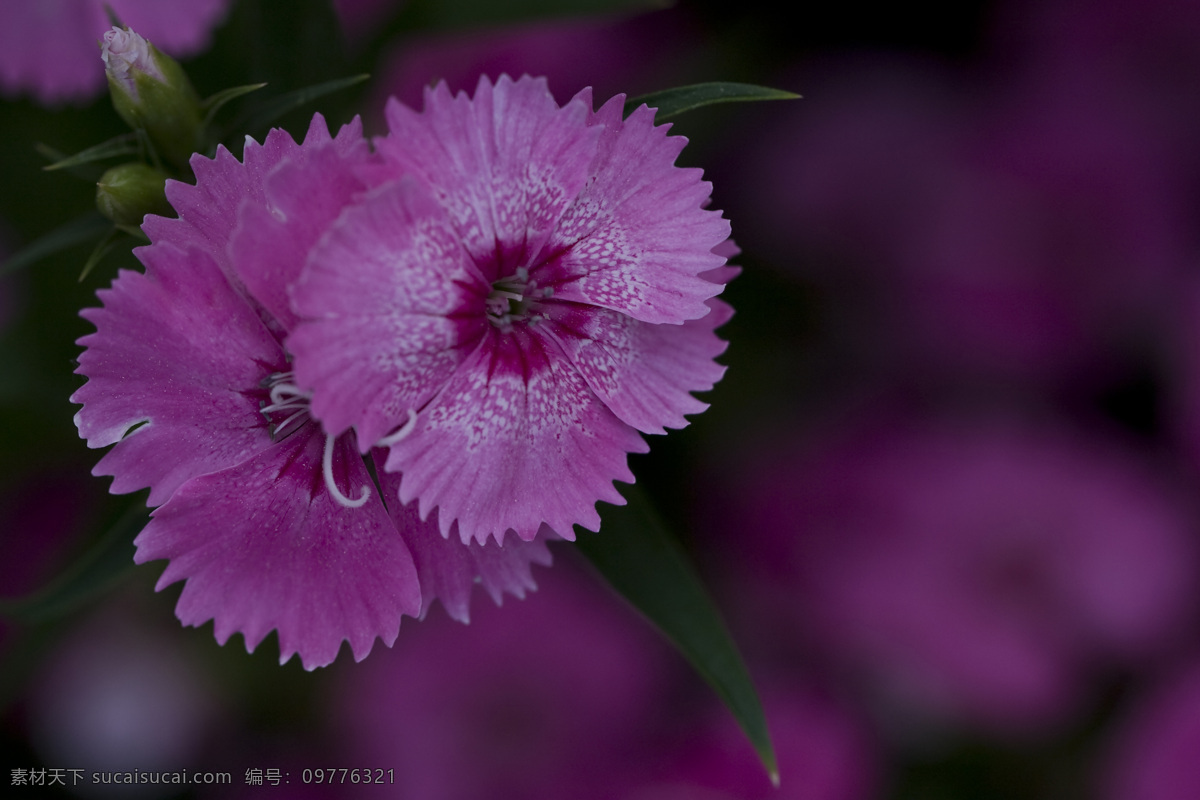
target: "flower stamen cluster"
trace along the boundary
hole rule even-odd
[[[310,404],[312,393],[302,389],[294,383],[294,372],[274,372],[260,383],[268,392],[270,404],[260,400],[260,412],[270,425],[271,440],[277,442],[296,430],[305,422],[310,419]],[[288,414],[280,422],[279,418],[280,414]]]
[[[538,311],[542,308],[539,300],[553,298],[554,286],[539,288],[537,279],[531,279],[528,268],[520,267],[512,275],[494,282],[486,300],[486,309],[488,321],[503,332],[511,331],[514,323],[526,322],[533,326],[546,317]]]

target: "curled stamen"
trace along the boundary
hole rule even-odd
[[[371,491],[368,486],[363,486],[361,496],[356,500],[351,500],[340,491],[336,485],[332,472],[332,459],[335,437],[327,435],[323,455],[323,474],[325,483],[329,492],[338,503],[344,507],[351,508],[361,507],[370,497]]]
[[[268,390],[269,403],[260,402],[260,412],[269,423],[272,441],[279,441],[286,431],[293,431],[308,418],[311,396],[311,392],[303,390],[293,383],[294,375],[291,371],[271,374],[259,384]],[[286,415],[282,422],[278,422],[279,415]]]
[[[281,406],[288,404],[292,404],[302,401],[306,402],[311,399],[311,393],[303,390],[293,384],[283,382],[272,385],[269,396],[273,404]]]
[[[379,440],[376,444],[377,447],[389,447],[410,435],[414,428],[417,420],[417,412],[413,409],[408,409],[408,420],[403,424],[399,430]]]

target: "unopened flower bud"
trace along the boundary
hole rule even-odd
[[[145,130],[156,149],[171,162],[180,166],[186,166],[191,154],[202,147],[202,116],[200,102],[183,69],[175,60],[164,54],[148,41],[131,30],[114,27],[103,35],[101,50],[114,107],[123,120],[132,128]]]
[[[114,27],[105,34],[101,49],[101,57],[105,64],[107,75],[121,86],[136,102],[138,98],[138,88],[134,77],[139,71],[164,84],[167,79],[156,63],[151,51],[151,45],[146,39],[131,31]]]
[[[96,204],[101,213],[119,225],[141,225],[145,215],[149,213],[167,215],[172,210],[165,196],[165,183],[167,175],[151,166],[140,162],[132,162],[111,168],[104,173],[97,185]]]

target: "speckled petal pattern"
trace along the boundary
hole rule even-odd
[[[308,320],[288,340],[300,382],[315,389],[313,409],[329,431],[337,434],[355,425],[365,449],[408,419],[407,411],[422,408],[448,379],[483,334],[482,307],[487,288],[472,267],[442,207],[413,179],[387,184],[345,212],[313,251],[300,281],[292,290],[297,315]],[[474,319],[459,311],[477,309]]]
[[[403,471],[399,498],[406,503],[418,497],[423,518],[437,505],[443,534],[456,519],[463,541],[484,541],[493,536],[502,541],[510,528],[522,539],[533,539],[544,522],[563,538],[573,539],[572,524],[598,531],[599,521],[595,501],[624,504],[612,481],[634,482],[626,462],[626,453],[648,450],[638,433],[615,417],[554,345],[535,333],[516,331],[506,335],[493,330],[420,416],[412,434],[391,446],[386,469]]]
[[[652,325],[607,309],[589,308],[571,304],[554,304],[549,311],[553,325],[546,325],[588,385],[623,422],[645,433],[665,433],[664,428],[683,428],[689,423],[683,416],[704,411],[708,406],[689,393],[711,390],[726,370],[712,359],[725,351],[727,344],[713,333],[733,315],[730,306],[715,298],[707,301],[712,310],[704,317],[678,325]]]
[[[622,122],[623,96],[610,99],[588,122],[602,131],[592,179],[563,217],[540,257],[534,274],[543,285],[553,286],[556,298],[617,310],[644,322],[677,324],[709,313],[704,301],[720,292],[720,287],[699,277],[700,273],[722,266],[724,259],[712,250],[730,235],[729,223],[718,212],[705,209],[712,187],[701,179],[700,169],[679,169],[672,165],[687,139],[667,136],[669,125],[653,126],[653,112],[643,105]]]
[[[504,75],[494,84],[482,77],[472,99],[463,94],[452,97],[444,84],[427,91],[425,110],[420,114],[392,100],[386,108],[390,134],[376,143],[381,156],[401,174],[417,175],[446,209],[466,249],[489,283],[519,267],[528,265],[587,180],[600,130],[586,128],[585,120],[590,108],[578,101],[559,108],[542,79],[525,78],[514,82]]]

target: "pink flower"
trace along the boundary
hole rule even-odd
[[[751,592],[760,593],[762,608],[782,613],[781,628],[824,657],[906,719],[970,724],[999,733],[1026,733],[1061,723],[1081,708],[1096,677],[1114,668],[1136,666],[1172,646],[1187,623],[1195,595],[1195,543],[1188,507],[1167,483],[1118,448],[1053,430],[998,423],[979,426],[868,427],[804,458],[764,459],[745,490],[747,506],[739,521],[748,533],[745,550],[761,565]]]
[[[169,55],[182,56],[194,53],[206,45],[211,31],[225,14],[230,0],[38,0],[34,2],[11,2],[0,5],[0,90],[7,94],[31,93],[44,103],[85,100],[99,93],[104,85],[104,65],[98,57],[97,44],[111,25],[104,7],[109,4],[123,24],[136,30]]]
[[[272,131],[262,146],[248,140],[243,164],[222,148],[214,160],[193,157],[196,186],[170,182],[166,193],[180,218],[147,217],[144,229],[154,243],[137,251],[146,273],[122,272],[111,289],[99,292],[105,307],[82,312],[98,329],[83,339],[79,370],[89,380],[71,399],[83,405],[75,421],[91,448],[115,444],[94,472],[114,476],[114,493],[150,487],[149,504],[160,506],[136,541],[138,562],[170,559],[157,588],[186,579],[176,611],[183,623],[197,626],[212,618],[220,643],[239,630],[252,650],[272,628],[278,630],[282,661],[298,651],[306,669],[330,663],[346,638],[357,660],[366,656],[377,636],[391,645],[403,614],[422,615],[438,597],[454,617],[466,620],[470,587],[480,581],[497,601],[505,590],[519,595],[533,586],[529,564],[549,562],[543,541],[517,542],[503,550],[449,541],[394,500],[397,478],[382,471],[382,453],[370,453],[381,483],[377,489],[350,431],[328,436],[311,415],[308,392],[296,384],[283,342],[293,320],[282,299],[301,262],[270,263],[230,257],[255,236],[255,213],[281,213],[267,198],[274,179],[313,163],[326,164],[335,180],[371,158],[357,119],[332,138],[318,115],[300,146],[281,131]]]
[[[311,226],[324,231],[302,258],[305,266],[290,298],[298,321],[288,341],[300,384],[313,389],[312,410],[333,436],[355,428],[359,448],[388,447],[386,470],[401,473],[400,501],[417,500],[423,518],[436,506],[444,535],[456,520],[464,540],[502,539],[509,528],[528,541],[544,523],[567,539],[573,524],[598,529],[595,501],[623,503],[611,482],[632,480],[625,454],[647,450],[639,433],[662,433],[707,407],[689,393],[711,389],[725,369],[712,361],[726,346],[713,332],[732,312],[715,298],[733,271],[724,268],[729,225],[716,211],[705,210],[711,189],[696,170],[672,166],[685,141],[653,125],[653,111],[642,107],[623,121],[621,95],[593,113],[588,89],[560,108],[541,79],[498,80],[481,79],[474,97],[452,97],[444,85],[427,91],[423,114],[392,101],[387,110],[390,134],[376,141],[381,163],[342,184],[323,180],[315,167],[271,197],[282,215],[258,214],[260,258],[265,261]]]

